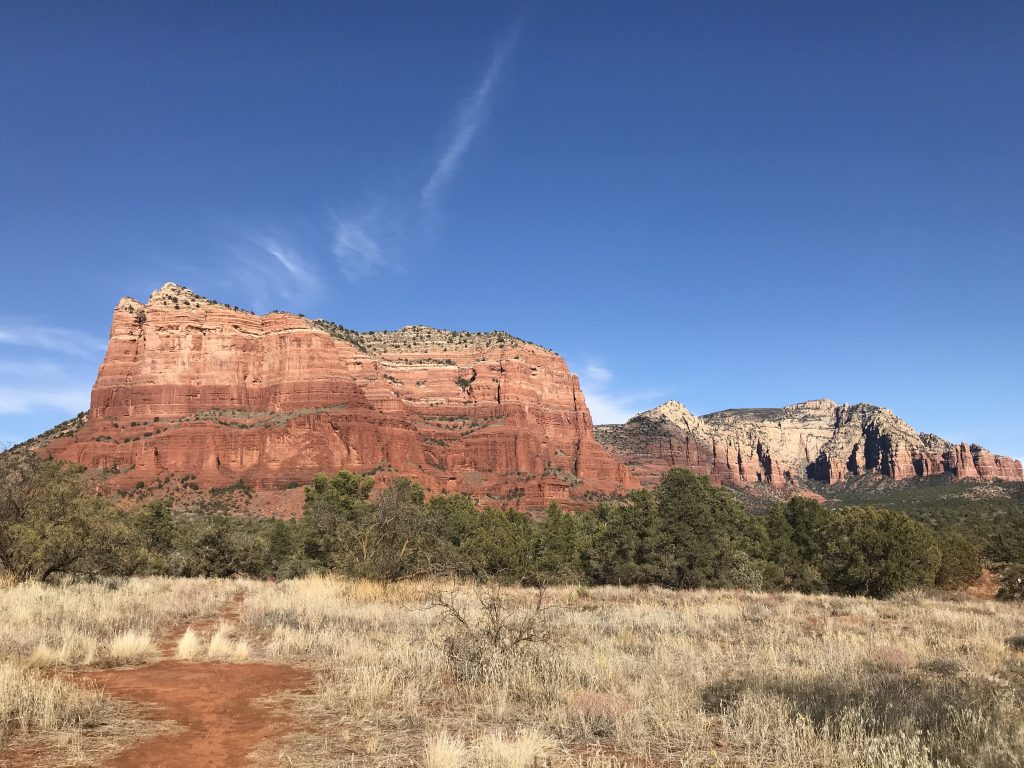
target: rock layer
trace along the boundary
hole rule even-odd
[[[314,473],[344,469],[375,474],[381,480],[406,475],[432,492],[466,492],[483,501],[533,509],[555,500],[571,506],[638,486],[631,474],[594,439],[592,421],[577,379],[559,355],[504,333],[460,333],[413,326],[393,332],[357,333],[331,323],[280,312],[260,316],[205,299],[169,283],[143,304],[127,297],[115,309],[107,353],[94,387],[87,422],[76,433],[51,440],[44,452],[103,471],[110,487],[125,488],[181,476],[210,489],[241,481],[254,489],[279,489],[309,481]]]
[[[815,400],[775,409],[733,409],[697,417],[675,400],[635,416],[623,425],[600,425],[594,431],[599,441],[626,464],[643,485],[654,486],[664,471],[678,465],[710,476],[715,483],[743,487],[758,484],[796,490],[808,480],[834,484],[855,476],[875,474],[897,480],[947,473],[959,478],[1024,481],[1021,463],[1009,457],[998,456],[977,445],[953,444],[929,433],[920,434],[887,409],[868,404],[841,405],[828,400]]]

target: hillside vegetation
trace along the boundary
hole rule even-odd
[[[619,502],[604,502],[588,513],[566,514],[554,503],[540,521],[515,511],[477,505],[465,495],[440,495],[427,499],[419,487],[403,478],[375,492],[373,478],[342,471],[331,477],[320,475],[305,490],[305,514],[297,520],[254,519],[220,514],[178,515],[162,500],[129,509],[93,494],[82,472],[72,465],[29,459],[6,471],[0,493],[0,569],[12,580],[141,575],[286,578],[322,571],[383,581],[448,575],[513,584],[538,585],[564,583],[657,586],[669,588],[740,588],[771,591],[789,590],[884,597],[917,587],[961,588],[979,578],[983,556],[1003,576],[1003,596],[1017,595],[1024,559],[1024,510],[1012,510],[983,529],[966,525],[927,525],[899,510],[881,506],[852,506],[832,509],[800,496],[760,514],[747,513],[730,490],[712,487],[707,478],[679,469],[668,471],[656,491],[635,491]]]

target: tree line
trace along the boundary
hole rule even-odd
[[[962,588],[980,577],[983,557],[1000,569],[1003,597],[1020,597],[1024,580],[1024,509],[1006,516],[988,541],[954,528],[934,529],[897,510],[864,506],[831,509],[810,498],[795,497],[763,514],[748,513],[728,489],[713,487],[707,478],[682,469],[669,470],[654,491],[637,491],[584,512],[567,513],[553,502],[539,520],[515,510],[480,505],[461,493],[427,497],[422,488],[401,478],[374,494],[373,478],[344,471],[316,477],[305,489],[304,515],[289,520],[175,512],[161,499],[130,510],[92,492],[80,467],[32,459],[6,471],[0,484],[0,569],[10,580],[51,579],[64,575],[85,576],[147,574],[287,578],[323,571],[385,581],[442,575],[520,583],[567,583],[824,592],[883,598],[904,590],[923,587]]]

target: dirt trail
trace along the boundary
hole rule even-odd
[[[284,704],[262,703],[263,697],[306,691],[310,686],[310,672],[285,665],[174,660],[178,640],[190,625],[207,642],[221,621],[235,621],[243,598],[237,596],[216,616],[175,627],[163,637],[158,645],[163,661],[136,668],[106,669],[60,673],[69,680],[94,683],[113,697],[145,705],[143,716],[156,721],[173,721],[178,728],[138,742],[102,763],[109,768],[232,768],[250,765],[249,754],[265,742],[277,740],[297,728]],[[61,758],[54,760],[54,746],[30,742],[0,752],[0,767],[41,768],[65,761]]]
[[[81,675],[80,679],[94,681],[110,695],[156,706],[146,714],[154,719],[173,720],[183,728],[138,743],[105,763],[110,768],[220,768],[247,765],[246,756],[266,739],[280,736],[292,729],[288,715],[257,702],[263,697],[276,693],[301,690],[309,683],[307,674],[293,667],[262,664],[202,663],[168,660],[137,669],[92,671]]]
[[[75,679],[94,682],[112,696],[148,705],[146,715],[152,719],[173,721],[182,728],[140,742],[105,762],[109,768],[224,768],[249,765],[248,755],[267,739],[278,738],[294,729],[287,712],[259,702],[264,697],[274,694],[303,691],[309,687],[309,673],[291,666],[250,663],[190,662],[173,659],[177,640],[187,627],[183,625],[170,633],[160,647],[165,660],[147,666],[131,669],[94,670],[75,675]],[[238,597],[220,617],[193,624],[193,628],[207,637],[220,621],[234,618],[240,601]]]

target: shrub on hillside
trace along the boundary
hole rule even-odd
[[[899,511],[870,507],[852,507],[839,510],[828,528],[826,547],[822,562],[822,572],[828,590],[838,593],[883,598],[901,591],[933,584],[941,562],[941,551],[934,535],[927,527]]]
[[[556,502],[552,502],[547,509],[546,517],[535,527],[533,561],[538,578],[546,581],[578,581],[582,576],[581,549],[581,538],[578,519],[575,515],[564,513]]]
[[[304,523],[312,534],[307,540],[309,554],[329,567],[357,576],[386,581],[425,575],[445,569],[443,554],[448,550],[429,520],[423,489],[405,478],[395,480],[372,500],[368,498],[373,485],[371,478],[343,471],[329,478],[320,474],[306,490]]]
[[[655,495],[657,506],[656,528],[658,541],[664,549],[663,573],[666,587],[720,587],[745,586],[749,579],[748,570],[763,553],[766,543],[763,524],[744,510],[730,490],[712,487],[708,477],[677,468],[665,473]],[[740,560],[744,566],[737,570]]]
[[[70,464],[29,457],[0,468],[0,568],[15,581],[47,580],[62,574],[129,574],[137,568],[137,543],[133,529],[111,504],[94,494],[88,486],[81,468]]]
[[[939,535],[939,544],[941,556],[940,563],[935,579],[936,586],[945,589],[958,589],[974,583],[981,575],[982,570],[979,549],[970,539],[959,533]]]
[[[1024,565],[1024,508],[1019,508],[1008,514],[992,535],[985,555],[994,562]]]
[[[997,599],[1002,600],[1024,600],[1024,565],[1013,564],[1009,564],[1001,567],[999,571],[999,577],[1000,585],[997,594]]]
[[[796,589],[884,597],[905,589],[933,585],[954,588],[974,581],[981,567],[977,547],[958,531],[937,536],[902,512],[866,507],[831,510],[812,500],[797,497],[761,516],[746,512],[729,489],[713,487],[708,478],[677,468],[665,474],[656,492],[636,491],[619,501],[605,501],[589,512],[566,513],[555,503],[539,521],[516,510],[481,506],[465,495],[438,495],[427,501],[423,489],[401,478],[371,497],[374,479],[345,471],[316,477],[306,489],[304,516],[297,521],[174,512],[169,501],[158,500],[127,513],[94,494],[81,471],[69,465],[32,459],[8,467],[0,475],[0,569],[14,579],[142,573],[191,576],[245,576],[286,579],[322,569],[386,582],[429,575],[453,575],[503,583],[538,584],[580,581],[592,584],[635,584],[682,588]],[[1024,515],[1007,519],[1001,539],[987,550],[1002,556],[1003,597],[1020,592],[1013,568],[1023,560]]]

